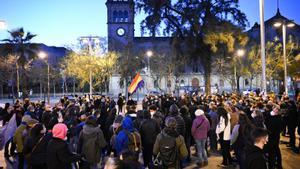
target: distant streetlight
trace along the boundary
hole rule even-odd
[[[295,25],[292,21],[288,21],[284,20],[282,21],[281,21],[274,23],[274,27],[281,27],[282,25],[282,35],[283,51],[284,67],[284,84],[285,94],[288,95],[288,91],[287,78],[287,66],[286,49],[286,29],[287,27],[291,28],[295,26]]]
[[[237,70],[236,66],[237,68],[237,64],[235,61],[234,68],[234,77],[236,85],[236,90],[239,91],[238,83],[237,74],[237,72],[236,68]],[[241,49],[238,49],[236,53],[235,60],[237,60],[237,57],[243,57],[245,54],[245,50]]]
[[[48,57],[46,53],[41,51],[41,52],[38,53],[38,57],[42,60],[45,61],[45,62],[47,66],[47,103],[50,104],[50,66],[47,60],[47,56]]]

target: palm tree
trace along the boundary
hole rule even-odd
[[[4,44],[3,45],[0,49],[0,54],[5,57],[14,57],[15,62],[13,64],[15,65],[17,77],[17,88],[18,94],[20,91],[20,70],[23,70],[25,79],[24,82],[26,82],[27,76],[25,72],[26,72],[35,58],[37,58],[38,46],[37,44],[30,43],[31,39],[35,37],[36,35],[29,32],[25,33],[24,29],[22,28],[18,28],[11,31],[8,31],[10,35],[10,39],[3,39]],[[25,84],[24,87],[24,94],[26,94],[26,90],[27,86]]]

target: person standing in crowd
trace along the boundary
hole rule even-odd
[[[136,151],[136,155],[138,155],[138,154],[141,149],[141,139],[139,134],[135,128],[134,129],[133,123],[131,117],[127,116],[123,119],[122,124],[122,130],[116,135],[115,140],[115,148],[117,155],[120,155],[123,151],[128,150],[132,151]]]
[[[185,105],[180,108],[180,113],[184,121],[186,129],[184,137],[185,139],[185,143],[187,147],[188,153],[187,162],[191,162],[190,151],[192,136],[191,130],[192,128],[192,122],[193,122],[190,116],[190,113],[188,107]]]
[[[295,132],[297,125],[297,107],[294,101],[292,100],[288,100],[287,105],[287,121],[288,131],[290,138],[288,147],[289,147],[294,151],[296,150],[295,143],[296,138],[295,136]]]
[[[157,106],[153,104],[153,106],[152,104],[149,108],[149,111],[151,115],[151,119],[152,118],[158,123],[161,128],[163,127],[164,120],[164,116],[161,112],[157,110]]]
[[[23,116],[21,124],[17,129],[15,133],[13,138],[13,142],[16,144],[16,148],[18,156],[18,169],[23,169],[24,167],[24,162],[25,160],[23,150],[24,146],[24,142],[25,138],[27,135],[30,128],[34,126],[37,122],[37,121],[33,119],[28,115],[24,115],[26,116]]]
[[[251,115],[253,124],[257,127],[264,128],[266,128],[263,114],[261,111],[256,109],[255,111],[254,109]]]
[[[198,157],[198,161],[197,163],[199,167],[202,167],[208,165],[208,161],[206,149],[205,148],[207,137],[208,132],[210,128],[210,125],[208,119],[205,117],[204,112],[203,110],[199,109],[198,108],[195,112],[196,119],[193,122],[192,128],[191,131],[192,134],[197,146]]]
[[[186,126],[185,128],[185,123],[181,115],[179,115],[179,109],[176,104],[173,104],[170,106],[169,113],[170,114],[169,117],[172,117],[176,119],[176,125],[177,123],[176,130],[180,135],[185,136]]]
[[[106,142],[102,131],[97,125],[97,119],[93,116],[89,116],[87,119],[79,136],[79,140],[78,147],[79,148],[78,153],[82,155],[85,159],[87,164],[83,164],[83,166],[89,166],[85,168],[88,168],[93,169],[97,169],[98,167],[96,166],[100,163],[101,157],[101,149],[105,147],[106,146]]]
[[[223,108],[225,107],[218,107],[217,109],[217,113],[219,116],[219,122],[216,129],[216,133],[218,138],[221,145],[221,148],[223,160],[221,164],[219,166],[223,167],[227,167],[227,166],[232,164],[232,159],[230,153],[230,132],[231,134],[230,127],[231,129],[230,122],[230,114]]]
[[[152,167],[153,147],[157,136],[160,132],[160,127],[158,123],[153,119],[151,119],[151,116],[149,112],[148,111],[144,111],[144,119],[145,119],[142,123],[139,130],[140,132],[142,142],[143,152],[144,166],[149,168],[153,168]]]
[[[121,93],[119,93],[118,102],[117,100],[118,110],[118,114],[120,114],[120,112],[123,112],[123,108],[125,101],[125,100]]]
[[[66,125],[62,123],[59,123],[54,126],[52,130],[53,136],[52,140],[49,141],[47,148],[47,163],[48,169],[70,169],[73,162],[78,162],[81,158],[79,155],[71,153],[68,148],[68,145],[66,141],[67,139],[67,131],[68,129]]]
[[[275,169],[275,163],[276,165],[277,163],[276,168],[281,169],[282,169],[282,161],[281,152],[279,147],[280,139],[280,134],[282,130],[283,124],[283,122],[279,110],[280,112],[280,106],[276,105],[273,105],[273,108],[269,115],[267,116],[266,121],[266,126],[269,132],[270,132],[268,142],[266,146],[266,148],[268,155],[268,168],[271,169]]]
[[[166,126],[163,130],[156,138],[155,145],[154,143],[153,153],[156,157],[160,159],[162,163],[162,168],[167,169],[179,169],[181,168],[180,164],[180,160],[182,160],[186,158],[188,154],[184,140],[183,136],[178,133],[176,129],[177,127],[177,123],[175,118],[173,117],[169,117],[166,119],[165,126]]]
[[[217,152],[217,140],[216,129],[218,122],[219,116],[218,118],[217,111],[216,113],[217,108],[214,102],[212,102],[209,104],[209,108],[210,110],[208,114],[210,118],[211,122],[211,124],[209,134],[210,146],[210,150],[215,153]]]
[[[247,146],[245,150],[246,154],[246,169],[267,169],[267,166],[266,161],[264,155],[263,149],[266,144],[267,144],[268,140],[268,132],[266,129],[262,128],[256,128],[251,132],[252,144],[248,146]]]
[[[38,123],[34,125],[34,126],[31,130],[28,138],[25,140],[23,152],[26,158],[27,162],[27,168],[30,169],[43,169],[47,168],[47,149],[48,141],[50,141],[45,138],[46,129],[44,125],[40,123]]]
[[[234,127],[231,136],[231,144],[234,150],[240,169],[245,169],[245,147],[251,144],[252,143],[248,141],[251,139],[250,136],[251,132],[255,127],[251,122],[247,115],[243,112],[239,112],[239,122]]]

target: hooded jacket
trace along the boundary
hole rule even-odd
[[[99,127],[95,127],[91,125],[84,125],[82,130],[79,136],[79,153],[83,155],[86,159],[89,164],[96,164],[100,162],[101,154],[101,149],[105,147],[106,146],[106,142],[102,131]]]
[[[134,132],[135,130],[135,128],[133,126],[133,122],[131,118],[132,117],[126,116],[123,120],[122,125],[122,129],[117,135],[115,139],[115,147],[117,154],[119,154],[124,150],[128,149],[128,143],[129,139],[125,131],[125,130],[129,132]]]
[[[266,162],[266,161],[263,154],[263,150],[256,146],[252,145],[248,146],[247,146],[245,150],[246,152],[246,169],[267,169]]]
[[[194,139],[198,140],[205,139],[207,138],[207,134],[210,128],[210,126],[209,122],[205,116],[203,115],[199,116],[197,116],[195,120],[194,119],[191,131],[194,138]]]

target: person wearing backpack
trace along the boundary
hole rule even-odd
[[[79,136],[78,151],[86,160],[86,162],[90,169],[97,169],[97,165],[101,160],[101,149],[105,147],[106,146],[106,142],[102,131],[97,125],[97,119],[93,116],[89,116],[87,119]]]
[[[210,124],[207,118],[205,117],[204,112],[203,110],[199,109],[198,108],[195,112],[195,116],[196,116],[195,120],[193,121],[192,130],[191,128],[192,135],[195,140],[197,147],[198,157],[198,161],[197,163],[199,167],[202,167],[208,165],[207,153],[205,147],[207,136],[208,132],[210,128]]]
[[[180,160],[184,159],[188,156],[188,152],[185,144],[183,136],[179,134],[176,130],[177,125],[176,120],[176,119],[172,117],[168,117],[166,120],[165,125],[166,126],[163,130],[157,137],[154,145],[153,152],[153,153],[156,157],[155,161],[159,161],[160,168],[169,169],[180,169]]]
[[[115,139],[115,149],[117,154],[119,155],[123,152],[122,151],[128,150],[134,152],[138,156],[141,151],[141,138],[139,133],[133,126],[133,122],[130,116],[125,116],[125,117],[122,122],[122,129],[117,135]]]

